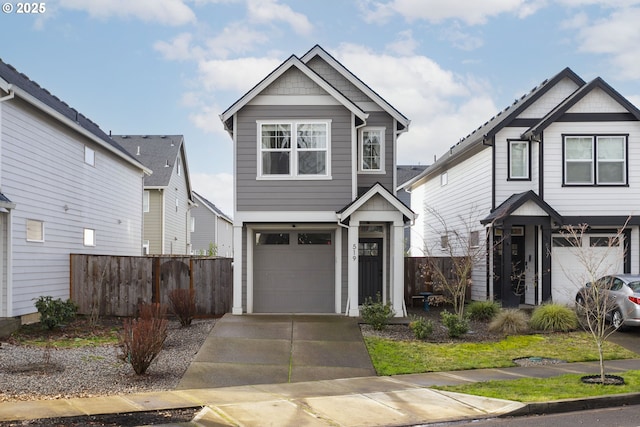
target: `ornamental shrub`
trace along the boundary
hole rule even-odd
[[[362,318],[364,322],[372,326],[374,330],[381,330],[385,329],[389,321],[389,320],[396,314],[389,301],[385,304],[382,303],[380,293],[378,293],[376,301],[374,302],[371,297],[366,298],[365,302],[362,306],[360,312]]]
[[[182,327],[190,326],[196,314],[195,289],[175,289],[170,291],[168,295],[171,311],[179,320]]]
[[[527,331],[529,328],[528,316],[524,311],[517,309],[503,309],[496,315],[489,325],[489,330],[507,335],[511,335],[520,334]]]
[[[408,324],[413,333],[416,338],[421,340],[425,339],[430,336],[433,332],[433,323],[429,320],[422,317],[416,317]]]
[[[454,338],[460,337],[468,332],[469,328],[469,320],[467,315],[461,318],[457,315],[446,310],[441,312],[441,318],[443,325],[448,329],[448,333],[449,337]]]
[[[78,307],[69,298],[65,301],[58,298],[54,300],[51,296],[41,296],[36,299],[35,305],[40,315],[40,321],[47,329],[51,330],[63,324],[67,321],[75,319]]]
[[[144,303],[139,306],[139,317],[136,319],[125,319],[123,325],[123,330],[120,337],[120,344],[122,351],[121,358],[130,364],[137,375],[143,375],[162,349],[165,340],[167,336],[167,329],[166,308],[159,304],[146,304]]]
[[[579,322],[576,313],[568,307],[557,303],[549,303],[538,306],[534,310],[530,322],[531,329],[556,332],[559,331],[565,332],[577,329]]]
[[[470,319],[476,321],[487,322],[494,318],[496,314],[500,311],[500,304],[494,301],[486,300],[488,301],[473,301],[467,306],[466,311]]]

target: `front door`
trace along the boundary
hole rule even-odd
[[[526,284],[525,277],[526,266],[525,251],[525,239],[524,235],[514,236],[512,234],[511,241],[511,261],[512,265],[511,274],[511,290],[520,304],[525,304],[525,299]]]
[[[363,304],[369,296],[375,302],[378,293],[382,299],[382,273],[383,269],[382,254],[382,248],[383,238],[361,238],[359,241],[359,304]]]

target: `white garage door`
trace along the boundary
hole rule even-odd
[[[607,274],[622,273],[624,269],[624,245],[622,241],[612,243],[613,234],[597,234],[585,234],[580,241],[573,244],[564,236],[558,235],[553,235],[552,262],[552,298],[554,302],[573,305],[578,289],[591,280],[586,265],[592,265],[591,270],[596,272],[596,278]],[[581,250],[576,247],[580,243]]]
[[[297,231],[278,232],[266,231],[255,233],[254,252],[253,308],[256,313],[335,313],[335,279],[334,268],[335,251],[332,231]]]

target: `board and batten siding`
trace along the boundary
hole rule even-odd
[[[74,253],[140,255],[142,243],[142,207],[143,171],[22,102],[18,99],[0,104],[2,111],[1,135],[2,167],[0,177],[3,193],[17,206],[11,211],[12,253],[11,311],[8,316],[18,316],[36,312],[33,299],[45,295],[64,299],[69,298],[69,254]],[[27,242],[26,237],[26,219],[44,221],[44,242]],[[83,228],[95,229],[96,246],[83,246]],[[84,162],[84,145],[95,150],[95,167]]]
[[[238,137],[236,151],[236,194],[238,211],[336,211],[351,202],[352,175],[351,154],[352,129],[350,112],[342,106],[289,106],[285,105],[269,106],[248,105],[238,113],[237,128]],[[257,160],[259,156],[257,129],[257,122],[263,120],[331,120],[331,179],[258,179]]]
[[[485,247],[485,227],[479,222],[491,211],[491,172],[492,152],[491,148],[487,147],[475,155],[447,169],[447,185],[441,185],[441,173],[435,173],[423,184],[422,205],[419,210],[425,251],[424,256],[450,256],[447,251],[441,249],[441,237],[444,233],[445,225],[447,229],[462,233],[466,240],[470,236],[464,236],[468,231],[478,231],[480,235],[480,246]],[[486,280],[487,270],[486,261],[483,257],[474,267],[472,273],[472,281],[471,296],[473,300],[486,300]],[[412,238],[417,240],[411,244],[418,246],[417,233],[413,233]],[[464,255],[460,252],[453,255]],[[413,209],[419,209],[417,205]]]

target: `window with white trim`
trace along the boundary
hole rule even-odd
[[[44,222],[39,220],[27,219],[26,222],[26,240],[33,242],[44,242]]]
[[[92,166],[95,166],[95,150],[87,146],[84,146],[84,162]]]
[[[384,155],[385,149],[385,128],[379,127],[366,127],[360,130],[359,135],[360,148],[359,151],[359,170],[362,172],[379,172],[383,173],[385,168],[385,159]]]
[[[150,197],[150,191],[146,190],[144,190],[143,195],[143,212],[145,212],[145,213],[150,211],[149,205]]]
[[[258,176],[264,178],[277,178],[281,179],[292,178],[322,178],[330,176],[330,121],[310,121],[273,122],[263,121],[258,123],[258,149],[259,153],[258,166]]]
[[[509,179],[516,180],[526,180],[530,179],[529,168],[530,170],[529,151],[529,141],[519,140],[509,140],[509,150],[508,154],[509,158]]]
[[[84,246],[94,246],[96,245],[95,240],[95,230],[93,229],[85,228],[83,231],[83,242]]]
[[[627,135],[617,135],[582,135],[580,136],[564,136],[564,185],[627,185]]]

